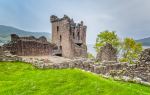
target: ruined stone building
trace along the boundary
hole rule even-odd
[[[22,56],[35,56],[48,55],[52,55],[52,53],[54,45],[48,42],[46,38],[42,36],[43,37],[37,38],[33,37],[35,36],[25,37],[19,37],[18,35],[14,34],[12,34],[11,37],[11,42],[8,42],[10,43],[4,45],[5,50],[9,50],[11,53],[12,54]]]
[[[57,46],[58,47],[54,49],[54,55],[60,55],[60,56],[72,58],[73,57],[86,57],[87,53],[86,38],[86,28],[87,28],[83,23],[83,21],[80,21],[82,22],[77,24],[73,22],[75,21],[67,16],[65,14],[63,18],[59,18],[56,16],[52,15],[50,18],[50,20],[52,24],[52,43],[55,43]]]
[[[56,55],[65,57],[69,58],[78,57],[86,57],[87,53],[86,38],[86,26],[84,26],[82,21],[78,24],[74,23],[73,19],[71,19],[67,16],[65,14],[63,18],[59,18],[53,15],[52,15],[50,19],[52,24],[52,41],[51,43],[47,41],[48,40],[44,37],[36,38],[34,36],[26,37],[19,37],[18,35],[14,34],[11,35],[11,42],[8,43],[3,46],[5,50],[8,50],[13,54],[21,56],[35,56],[52,55]]]
[[[2,53],[3,50],[1,46],[0,47],[0,56],[3,55],[3,51]]]
[[[97,59],[96,57],[97,61],[105,62],[104,61],[106,62],[111,61],[117,62],[117,49],[112,46],[111,44],[107,43],[102,47],[101,46],[100,50],[97,55]]]

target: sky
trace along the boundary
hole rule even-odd
[[[82,20],[87,27],[87,43],[90,44],[94,44],[98,33],[105,30],[114,31],[119,35],[120,39],[122,39],[126,37],[131,37],[135,39],[139,39],[147,37],[150,37],[150,0],[0,0],[0,25],[4,25],[11,26],[21,29],[34,32],[47,32],[51,33],[51,28],[50,17],[51,15],[55,15],[59,17],[60,19],[65,14],[74,19],[75,22],[78,23]]]

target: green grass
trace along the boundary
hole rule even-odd
[[[29,64],[25,64],[20,62],[0,62],[0,95],[150,95],[150,87],[145,86],[137,84],[122,82],[118,81],[114,81],[110,79],[105,79],[97,75],[96,75],[76,69],[72,69],[54,70],[53,69],[45,70],[36,69],[36,68]]]

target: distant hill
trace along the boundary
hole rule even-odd
[[[37,38],[41,36],[45,36],[49,42],[50,40],[51,34],[46,32],[34,32],[26,31],[9,26],[1,25],[0,26],[0,45],[4,43],[8,43],[6,42],[10,41],[10,34],[16,34],[20,36],[33,36],[37,37]]]
[[[140,42],[144,45],[142,46],[150,46],[150,37],[146,38],[145,38],[138,40],[135,41]]]

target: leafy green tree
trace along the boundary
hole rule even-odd
[[[132,64],[133,63],[135,63],[134,60],[137,60],[140,53],[141,53],[142,49],[142,44],[141,43],[137,43],[134,39],[130,38],[125,38],[122,45],[122,50],[123,58],[120,59],[121,62],[128,62]]]
[[[119,49],[119,45],[120,43],[119,39],[117,35],[114,31],[106,31],[108,30],[101,32],[97,35],[96,42],[94,47],[96,50],[98,52],[102,46],[103,46],[107,43],[112,44],[112,46],[118,49]]]
[[[114,31],[102,31],[104,32],[100,32],[97,36],[96,41],[94,48],[96,49],[97,53],[103,45],[104,46],[107,43],[112,44],[113,47],[117,48],[118,52],[118,53],[122,55],[120,59],[121,62],[128,62],[132,64],[133,62],[134,64],[136,59],[137,61],[140,53],[141,53],[142,49],[142,45],[141,43],[137,43],[134,39],[130,38],[125,38],[122,43],[121,41],[120,41],[118,36],[117,35]]]

